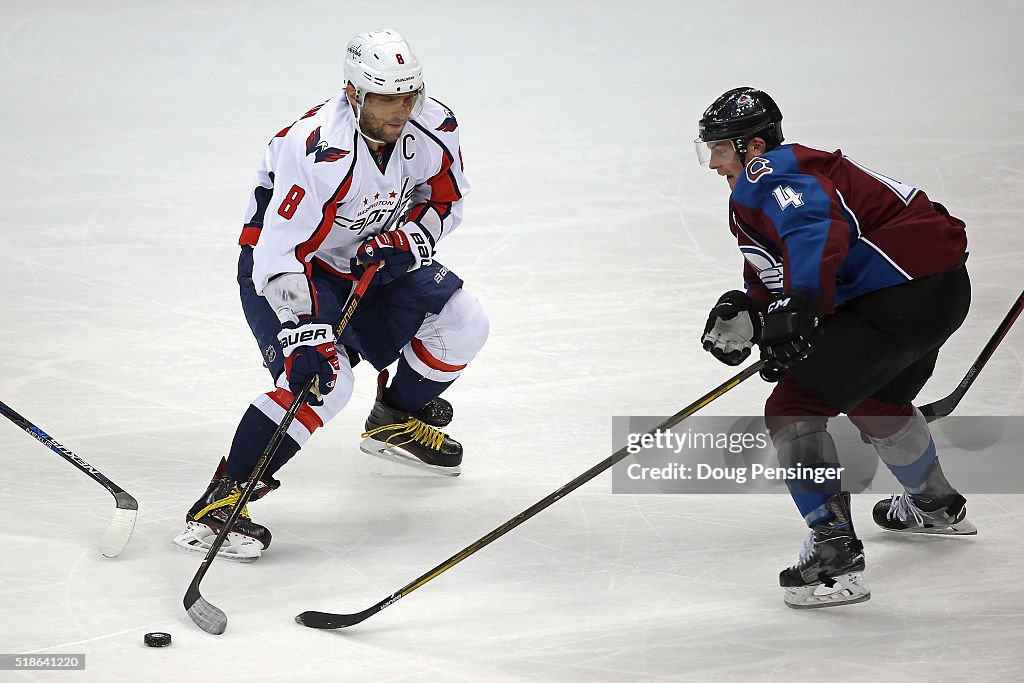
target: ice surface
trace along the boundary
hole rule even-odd
[[[709,304],[738,282],[740,259],[725,223],[726,184],[696,163],[691,141],[703,107],[727,88],[750,84],[769,90],[781,105],[788,139],[844,151],[870,167],[922,188],[969,223],[975,301],[966,326],[947,344],[924,402],[951,392],[1021,289],[1023,49],[1018,35],[1024,8],[1015,2],[677,2],[302,2],[134,3],[6,0],[0,8],[0,278],[5,324],[0,350],[0,397],[139,499],[140,512],[133,540],[119,559],[102,558],[98,541],[115,508],[107,492],[9,423],[0,424],[0,652],[86,653],[85,673],[0,672],[1,680],[703,681],[712,680],[976,680],[1020,676],[1024,606],[1021,496],[974,495],[969,511],[981,534],[969,539],[907,539],[884,535],[870,524],[871,496],[856,497],[854,514],[867,548],[870,603],[803,614],[784,608],[776,573],[795,558],[806,530],[786,496],[612,496],[610,476],[602,476],[370,620],[346,632],[313,632],[292,621],[303,610],[357,612],[379,601],[610,454],[612,415],[670,415],[731,375],[696,344]],[[467,456],[458,480],[405,474],[358,452],[358,433],[373,396],[373,372],[361,365],[350,407],[279,474],[285,485],[251,510],[275,532],[272,549],[254,565],[215,562],[202,593],[230,616],[226,634],[211,637],[190,623],[180,601],[202,557],[172,551],[170,540],[231,440],[237,418],[268,381],[236,300],[235,246],[252,174],[268,137],[340,88],[342,49],[352,33],[385,27],[402,31],[426,66],[429,91],[459,115],[467,174],[474,184],[462,228],[441,244],[439,255],[485,303],[492,320],[491,341],[449,394]],[[1024,389],[1023,324],[1004,343],[957,412],[978,415],[1022,415]],[[751,380],[708,408],[718,415],[757,414],[769,389]],[[142,645],[146,631],[171,631],[175,644],[159,651]]]

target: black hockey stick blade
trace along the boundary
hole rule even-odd
[[[1007,334],[1014,323],[1024,310],[1024,291],[1022,291],[956,389],[948,396],[919,408],[929,422],[947,416],[951,414]]]
[[[395,593],[366,610],[351,614],[339,614],[314,611],[307,611],[295,616],[298,623],[311,628],[324,629],[340,629],[357,624],[394,603],[497,539],[630,455],[627,445],[555,491],[413,581]],[[648,435],[671,428],[761,370],[765,361],[759,361],[749,366],[736,375],[649,431]]]
[[[130,540],[136,522],[138,506],[136,499],[122,489],[90,464],[58,442],[41,429],[29,421],[4,403],[0,402],[0,412],[31,436],[106,488],[115,497],[116,507],[114,516],[101,538],[101,551],[104,556],[111,558],[118,556],[125,548]]]
[[[354,614],[337,614],[315,611],[307,611],[300,614],[295,617],[296,622],[308,627],[318,629],[338,629],[352,626],[361,622],[379,610],[374,607]],[[391,602],[401,598],[401,594],[396,594],[390,597]]]

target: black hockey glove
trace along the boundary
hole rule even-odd
[[[760,377],[766,382],[771,383],[778,383],[786,373],[786,368],[776,360],[768,357],[764,349],[761,349],[761,360],[766,361],[759,373]]]
[[[306,402],[312,405],[323,405],[322,395],[328,394],[334,389],[340,367],[340,363],[335,344],[333,327],[322,319],[311,317],[297,323],[287,322],[282,324],[278,337],[283,350],[285,370],[290,391],[296,393],[311,375],[318,375],[318,383],[307,397]]]
[[[819,322],[816,301],[806,290],[794,290],[785,293],[775,300],[768,308],[761,337],[761,344],[765,357],[782,368],[805,359],[812,349],[811,339]]]
[[[763,322],[762,315],[746,293],[734,289],[722,295],[711,311],[702,336],[702,347],[720,361],[731,366],[739,365],[750,355],[751,349],[760,335]]]

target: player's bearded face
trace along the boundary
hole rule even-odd
[[[366,93],[360,113],[360,126],[364,134],[369,137],[390,144],[396,142],[420,101],[421,97],[419,93],[410,93],[398,95],[383,95],[372,93]]]

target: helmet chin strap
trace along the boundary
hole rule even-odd
[[[361,121],[362,108],[359,102],[360,98],[357,90],[355,101],[352,105],[356,116],[357,128],[360,135],[366,140],[373,143],[383,145],[387,144],[385,141],[374,138],[364,132]]]

